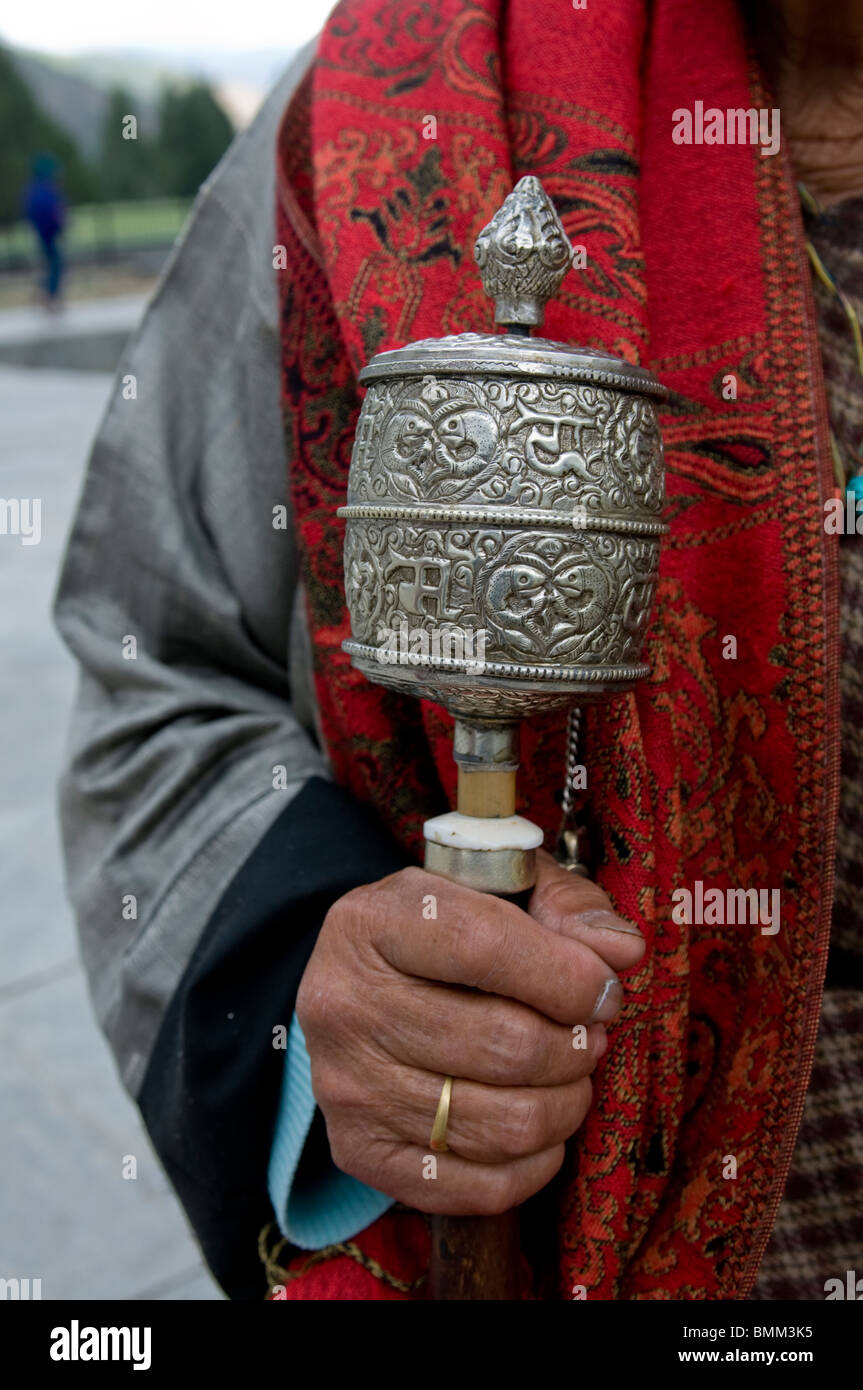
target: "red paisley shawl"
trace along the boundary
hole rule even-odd
[[[751,1286],[782,1194],[810,1069],[828,943],[838,782],[838,637],[836,556],[821,527],[823,499],[832,493],[819,358],[794,186],[784,154],[765,156],[754,146],[673,143],[675,109],[770,107],[733,0],[604,0],[581,11],[555,0],[343,0],[324,29],[315,65],[288,108],[279,135],[277,242],[287,248],[287,268],[279,273],[287,446],[323,730],[337,778],[420,857],[422,820],[455,798],[449,720],[438,708],[385,692],[352,670],[339,645],[347,634],[340,520],[360,396],[356,373],[375,351],[427,336],[492,329],[492,313],[472,261],[473,240],[521,175],[536,173],[555,202],[572,242],[587,248],[587,270],[570,273],[542,331],[550,338],[603,348],[652,369],[673,393],[663,415],[671,525],[646,653],[653,675],[634,692],[589,712],[589,801],[603,843],[596,877],[620,910],[643,924],[650,946],[643,964],[626,977],[627,1004],[597,1076],[593,1108],[567,1155],[559,1217],[560,1297],[584,1284],[589,1298],[745,1298]],[[672,892],[699,880],[707,886],[781,889],[780,933],[749,927],[674,924]],[[524,734],[520,808],[551,833],[557,828],[565,716],[531,722]],[[321,1263],[287,1285],[288,1298],[400,1297],[347,1255]],[[359,1237],[360,1249],[410,1282],[428,1253],[415,1219],[392,1212]],[[723,659],[725,636],[737,637],[737,659]]]

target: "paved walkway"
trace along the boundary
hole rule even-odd
[[[122,345],[139,319],[147,297],[139,294],[98,300],[68,301],[61,310],[52,312],[38,305],[0,311],[0,362],[47,368],[104,371],[113,370]]]
[[[136,1111],[120,1087],[108,1048],[95,1024],[77,954],[73,923],[64,896],[55,811],[55,786],[74,686],[74,667],[50,624],[49,611],[60,557],[80,484],[88,447],[106,401],[112,378],[104,373],[41,370],[0,366],[0,498],[42,498],[41,543],[26,546],[19,535],[0,535],[0,885],[0,1278],[42,1279],[42,1298],[209,1299],[222,1297],[203,1266],[179,1208],[151,1150]],[[126,1155],[137,1157],[137,1179],[122,1178]]]
[[[120,329],[128,333],[137,322],[147,299],[141,294],[95,300],[69,301],[60,311],[52,312],[36,305],[13,309],[4,309],[0,314],[0,345],[35,338],[77,336],[81,333]]]

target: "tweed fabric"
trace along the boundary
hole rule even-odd
[[[768,1300],[823,1300],[827,1279],[838,1278],[844,1283],[847,1270],[856,1270],[859,1277],[863,1255],[863,1049],[863,991],[833,989],[825,991],[816,1055],[798,1143],[780,1211],[753,1290],[753,1298]]]

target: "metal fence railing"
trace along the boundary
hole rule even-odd
[[[108,261],[139,252],[169,248],[180,232],[191,205],[191,199],[165,199],[132,202],[93,204],[69,209],[63,241],[64,254],[69,262],[77,263]],[[0,272],[26,269],[35,265],[40,258],[33,231],[26,222],[0,225]]]

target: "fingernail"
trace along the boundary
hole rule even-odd
[[[624,934],[632,935],[644,939],[643,934],[634,924],[606,910],[593,909],[577,913],[577,920],[593,928],[611,930]]]
[[[589,1022],[609,1022],[619,1013],[623,1000],[623,989],[619,980],[615,977],[611,977],[605,983],[598,997]]]

